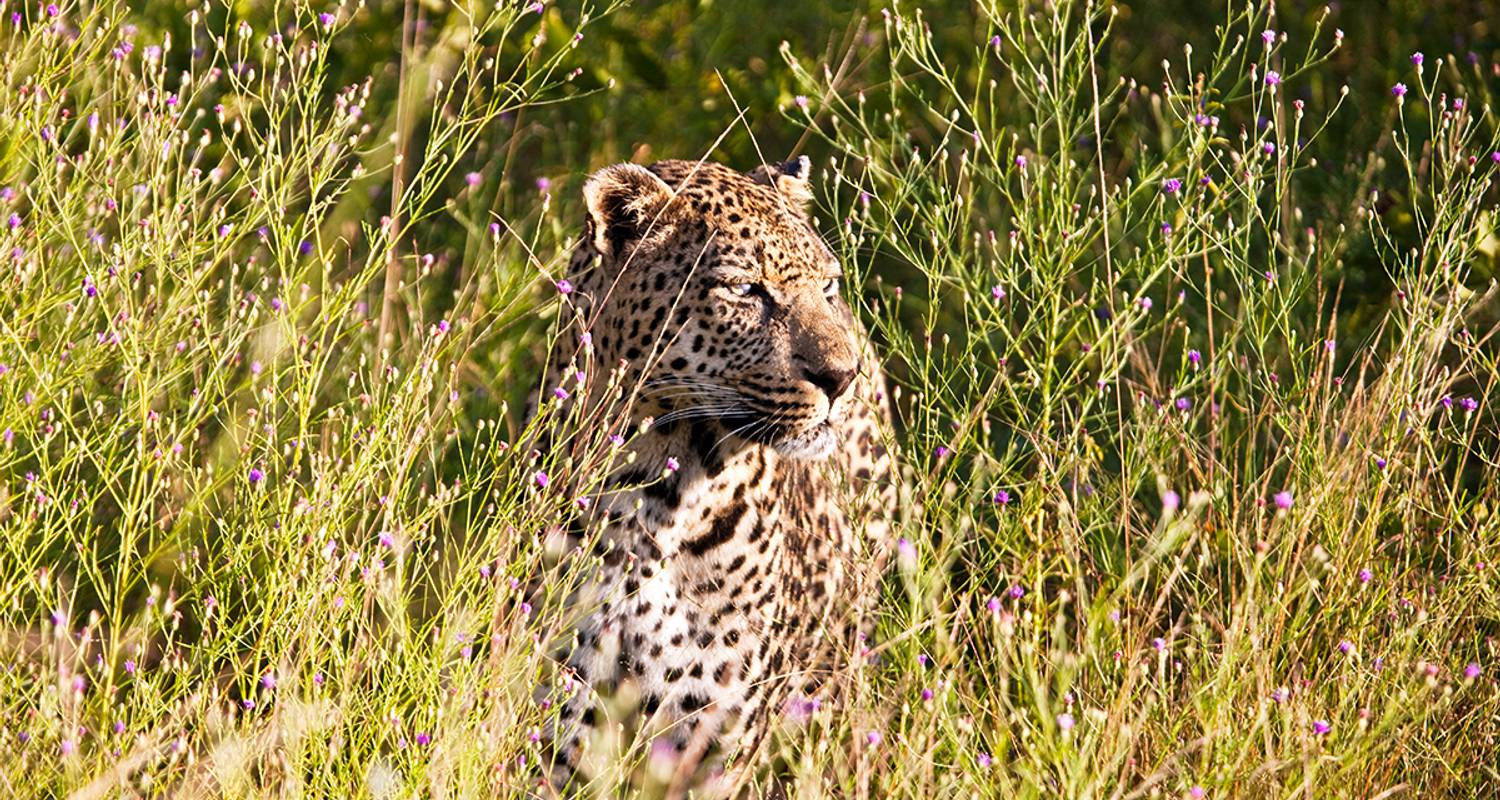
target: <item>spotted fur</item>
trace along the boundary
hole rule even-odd
[[[632,389],[630,459],[610,475],[574,528],[600,554],[598,572],[570,602],[580,619],[566,663],[584,688],[565,700],[552,736],[555,784],[593,775],[590,743],[606,719],[608,698],[628,686],[637,700],[635,720],[672,758],[677,782],[692,785],[730,757],[742,765],[789,698],[820,691],[819,679],[853,648],[857,616],[885,550],[892,502],[886,441],[888,414],[878,362],[839,290],[840,263],[817,234],[807,213],[809,163],[804,159],[742,173],[717,164],[681,161],[607,167],[584,186],[589,225],[571,260],[560,335],[548,387],[615,365],[614,382],[589,374],[580,404]]]

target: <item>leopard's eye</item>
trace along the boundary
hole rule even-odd
[[[837,295],[839,291],[839,278],[836,277],[829,279],[823,287],[825,295],[831,298]]]
[[[742,283],[729,286],[730,292],[738,297],[746,297],[753,293],[755,288],[754,284],[748,283]]]

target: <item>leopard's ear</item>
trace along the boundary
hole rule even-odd
[[[593,246],[606,257],[618,256],[626,243],[643,238],[653,225],[661,223],[673,200],[673,191],[660,177],[643,167],[628,162],[603,168],[593,174],[584,185],[583,192],[589,216],[589,227]]]
[[[811,203],[812,197],[809,181],[811,173],[810,159],[804,155],[795,159],[775,164],[766,164],[751,170],[748,174],[755,182],[775,188],[778,192],[798,209],[804,209]]]

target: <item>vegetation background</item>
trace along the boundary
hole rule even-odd
[[[780,784],[793,797],[1492,797],[1500,793],[1497,493],[1495,230],[1500,11],[1492,2],[1241,2],[518,3],[0,2],[0,754],[0,784],[11,796],[523,796],[536,791],[548,703],[533,690],[571,691],[544,654],[567,627],[564,611],[526,604],[519,587],[541,574],[558,597],[588,566],[545,547],[573,501],[534,479],[591,461],[602,442],[555,454],[518,447],[567,404],[525,420],[558,300],[553,281],[580,226],[579,189],[589,171],[614,161],[705,157],[741,167],[807,153],[817,167],[819,224],[850,270],[847,292],[888,360],[904,468],[899,551],[871,652],[850,654],[841,696],[790,719],[774,747]],[[599,741],[609,767],[583,794],[667,779],[644,745]]]

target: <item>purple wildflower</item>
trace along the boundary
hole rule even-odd
[[[910,569],[915,566],[917,555],[915,547],[908,539],[901,537],[897,543],[897,548],[898,560],[903,569]]]
[[[1408,90],[1407,86],[1403,83],[1398,82],[1391,88],[1391,92],[1398,100],[1404,98]]]
[[[1281,491],[1274,495],[1273,500],[1276,507],[1281,510],[1289,510],[1293,505],[1294,499],[1292,493],[1288,491]]]

